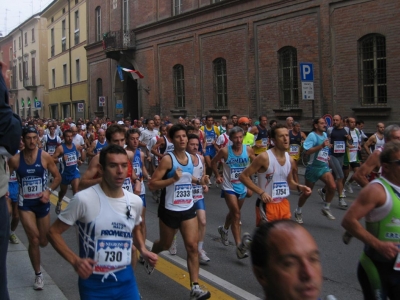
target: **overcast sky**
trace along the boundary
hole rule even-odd
[[[0,0],[0,32],[5,36],[21,23],[22,23],[34,14],[38,13],[54,0]]]

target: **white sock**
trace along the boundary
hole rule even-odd
[[[297,214],[298,213],[299,213],[303,212],[301,210],[302,208],[298,206],[296,209]]]
[[[325,202],[324,204],[324,208],[329,209],[330,209],[330,203]]]
[[[203,241],[199,241],[198,244],[198,249],[199,251],[203,249],[203,245],[205,243]]]

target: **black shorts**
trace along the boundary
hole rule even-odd
[[[193,205],[190,209],[183,211],[173,211],[166,209],[160,202],[160,204],[158,208],[158,215],[159,219],[163,221],[164,224],[171,228],[175,229],[179,229],[180,227],[181,222],[188,220],[189,220],[196,217],[196,209]]]
[[[361,167],[360,166],[360,163],[358,162],[350,162],[349,165],[343,165],[342,169],[345,170],[349,169],[350,165],[352,169],[357,168]]]

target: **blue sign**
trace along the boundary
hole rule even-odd
[[[35,108],[41,108],[41,101],[34,101],[34,104]]]
[[[301,81],[314,81],[313,68],[313,64],[311,63],[300,63],[300,69]]]

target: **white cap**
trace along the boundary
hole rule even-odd
[[[118,121],[117,124],[122,125],[125,123],[122,121]]]

